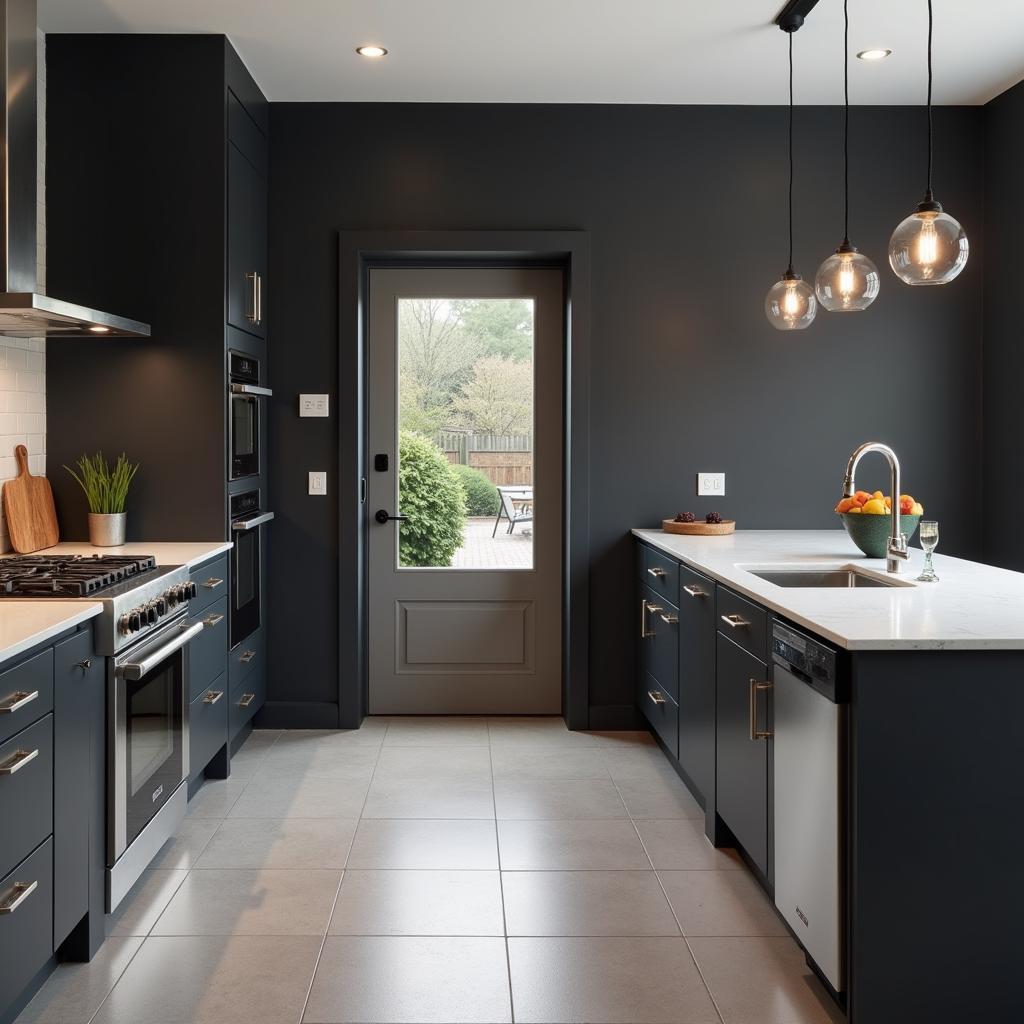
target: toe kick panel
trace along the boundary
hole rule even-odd
[[[534,662],[534,603],[530,601],[403,601],[396,604],[396,671],[400,673],[519,672],[532,670]]]

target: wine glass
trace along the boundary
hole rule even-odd
[[[939,536],[939,525],[937,521],[922,520],[919,526],[919,538],[925,554],[924,566],[921,575],[915,579],[920,582],[932,582],[940,580],[933,567],[933,553],[938,544]]]

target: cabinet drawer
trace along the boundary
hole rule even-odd
[[[679,609],[672,603],[659,596],[648,587],[642,589],[643,605],[642,668],[656,679],[660,688],[670,693],[674,700],[678,700],[679,631]]]
[[[225,673],[227,665],[228,627],[228,599],[225,597],[204,609],[198,616],[192,615],[192,620],[204,622],[203,632],[193,639],[189,647],[189,661],[190,699],[194,700],[209,688],[218,677]]]
[[[258,668],[265,666],[265,634],[262,628],[249,636],[230,651],[229,659],[230,663],[229,670],[232,689],[252,672]]]
[[[21,664],[0,674],[0,742],[4,742],[15,734],[53,710],[53,651],[49,649]]]
[[[48,715],[0,746],[0,860],[0,874],[5,874],[13,868],[53,832],[53,715]]]
[[[0,909],[7,912],[0,912],[0,1009],[10,1006],[49,959],[52,952],[52,842],[48,840],[0,881]]]
[[[655,679],[647,674],[641,673],[636,700],[643,713],[672,756],[678,758],[678,707],[673,699]]]
[[[232,739],[263,705],[266,699],[266,665],[256,668],[232,688],[230,710],[230,735]]]
[[[192,570],[190,574],[190,581],[197,585],[197,597],[189,602],[189,613],[196,618],[209,605],[215,601],[227,596],[228,586],[228,572],[227,555],[225,554],[216,560]]]
[[[766,610],[734,593],[721,585],[717,589],[716,611],[718,631],[762,661],[767,660],[768,614]]]
[[[229,708],[230,704],[227,688],[227,674],[219,676],[206,691],[191,702],[189,716],[189,780],[198,778],[215,755],[228,741]]]
[[[678,601],[678,564],[674,559],[651,548],[644,546],[644,567],[643,582],[649,587],[660,597],[674,603]]]

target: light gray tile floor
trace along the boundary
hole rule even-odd
[[[544,1024],[827,1024],[840,1019],[761,889],[733,851],[714,851],[704,838],[700,808],[645,733],[569,733],[558,718],[373,718],[359,731],[256,732],[242,748],[232,780],[207,784],[194,799],[185,823],[108,923],[109,939],[93,963],[59,966],[17,1024],[423,1024],[529,1021]]]

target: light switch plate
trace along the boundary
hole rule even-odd
[[[308,494],[316,496],[325,496],[327,493],[327,471],[311,471],[308,475]]]
[[[697,477],[697,492],[698,496],[706,495],[711,496],[723,496],[725,493],[725,473],[702,472],[698,472]]]
[[[329,394],[300,394],[299,399],[299,417],[329,417]]]

